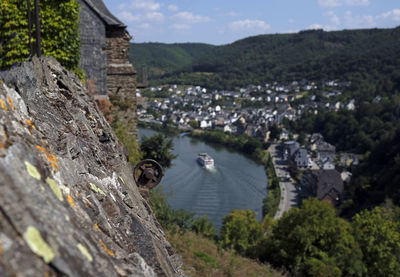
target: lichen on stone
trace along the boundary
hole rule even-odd
[[[48,177],[46,178],[46,182],[52,190],[53,192],[56,196],[62,203],[63,200],[63,196],[62,192],[60,188],[57,184],[56,181]]]
[[[28,172],[30,176],[38,180],[42,179],[41,178],[41,176],[36,167],[31,164],[30,162],[26,161],[25,160],[25,165]]]
[[[54,154],[48,151],[47,149],[40,145],[37,145],[36,148],[41,152],[45,153],[46,156],[48,161],[51,165],[57,172],[58,169],[58,161]]]
[[[15,112],[15,108],[12,100],[8,95],[7,97],[7,101],[9,104],[13,112],[14,110]]]
[[[2,109],[6,111],[8,111],[8,109],[7,105],[6,105],[4,100],[2,99],[0,99],[0,104]]]
[[[77,246],[81,253],[91,262],[93,261],[93,257],[92,256],[89,252],[85,246],[80,243]]]
[[[90,183],[90,186],[91,190],[97,193],[99,193],[105,196],[106,196],[106,193],[102,190],[92,183]]]
[[[105,250],[110,256],[114,256],[114,253],[109,249],[108,248],[102,240],[99,240],[100,243]]]
[[[47,263],[51,262],[55,257],[55,254],[51,247],[50,247],[42,237],[38,229],[32,226],[29,226],[25,232],[23,236],[26,242],[32,251],[36,254],[43,258],[43,260]]]
[[[67,200],[72,207],[74,208],[76,206],[71,196],[71,195],[68,194],[67,196]]]

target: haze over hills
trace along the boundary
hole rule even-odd
[[[209,88],[224,89],[230,89],[236,86],[245,86],[249,84],[261,84],[274,81],[289,81],[305,79],[314,80],[333,79],[348,80],[356,82],[363,82],[365,86],[379,83],[387,83],[389,88],[393,85],[399,85],[400,75],[398,67],[400,63],[400,54],[398,50],[400,43],[400,27],[392,29],[374,29],[350,30],[327,32],[320,30],[301,31],[295,34],[285,34],[263,35],[246,38],[227,45],[217,46],[189,43],[183,44],[137,43],[132,45],[130,56],[131,60],[138,69],[143,65],[147,65],[150,84],[170,83],[202,85]]]

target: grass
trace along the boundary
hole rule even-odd
[[[215,244],[215,242],[193,232],[167,232],[167,236],[168,240],[182,257],[184,264],[183,269],[185,273],[193,277],[240,277],[244,276],[249,277],[272,277],[285,276],[273,269],[268,265],[260,263],[258,261],[242,257],[235,253],[233,250],[229,251],[221,249]]]

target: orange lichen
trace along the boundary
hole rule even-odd
[[[8,108],[3,99],[0,99],[0,104],[2,109],[6,111],[8,111]]]
[[[97,223],[94,224],[94,229],[98,231],[100,231],[100,229]]]
[[[0,240],[0,255],[3,254],[2,244]]]
[[[7,149],[6,148],[2,142],[0,140],[0,148],[3,150]]]
[[[33,124],[31,120],[27,119],[26,122],[26,123],[34,129],[36,130],[36,128],[34,124]]]
[[[53,168],[57,171],[58,169],[58,161],[54,154],[51,153],[46,150],[43,146],[37,145],[37,149],[45,154],[49,162]]]
[[[7,97],[7,101],[9,104],[13,112],[15,110],[12,99],[8,96]]]
[[[76,206],[70,194],[67,195],[67,200],[72,207],[74,208]]]
[[[107,247],[102,240],[99,240],[100,243],[108,254],[111,256],[114,256],[114,253],[109,249]]]

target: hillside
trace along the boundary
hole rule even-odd
[[[173,60],[164,53],[170,51],[176,54],[181,49],[180,45],[157,44],[155,48],[145,44],[135,44],[132,51],[137,51],[142,47],[146,48],[147,54],[137,53],[141,58],[133,59],[134,65],[145,64],[150,68],[156,68],[162,75],[149,75],[153,84],[167,83],[190,84],[196,84],[211,88],[227,89],[252,83],[258,84],[275,81],[288,81],[306,79],[316,80],[329,79],[351,80],[359,87],[363,87],[372,93],[374,84],[390,87],[394,83],[398,84],[400,77],[399,67],[400,61],[400,54],[397,48],[400,43],[400,27],[393,29],[376,29],[350,30],[327,32],[320,30],[303,31],[295,34],[285,34],[263,35],[246,38],[227,45],[212,47],[196,51],[196,55],[175,55]]]
[[[216,47],[208,44],[194,43],[169,44],[157,43],[132,43],[131,46],[129,55],[130,61],[134,64],[138,71],[139,77],[141,77],[141,67],[146,66],[149,78],[152,79],[157,78],[161,75],[179,70],[188,66],[191,67],[191,65],[196,59],[197,61]]]

